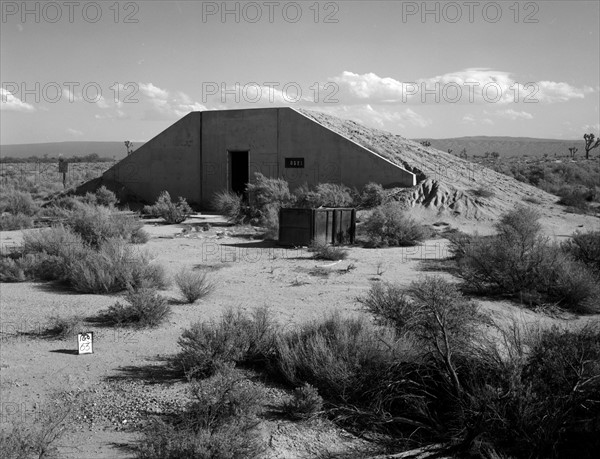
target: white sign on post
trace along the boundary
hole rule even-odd
[[[89,332],[85,333],[78,333],[78,354],[89,354],[93,353],[93,332]]]

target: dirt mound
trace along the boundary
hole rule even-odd
[[[334,116],[299,108],[299,112],[337,133],[353,141],[416,174],[418,185],[399,193],[399,199],[412,206],[422,206],[431,210],[437,210],[441,214],[454,214],[468,219],[485,220],[492,220],[519,204],[526,204],[525,199],[549,205],[556,202],[557,198],[537,188],[445,152],[427,147],[398,135],[365,126],[350,120],[343,120]]]

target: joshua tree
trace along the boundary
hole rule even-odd
[[[584,134],[585,146],[586,155],[586,159],[589,159],[589,152],[600,145],[600,138],[596,139],[594,143],[595,135],[592,133],[588,134]]]
[[[127,155],[130,155],[133,151],[133,143],[127,140],[124,143],[125,146],[127,151]]]
[[[466,148],[463,148],[460,153],[459,156],[460,157],[464,159],[468,159],[468,157]]]
[[[452,155],[453,149],[447,149],[447,151],[450,155],[451,153]]]
[[[577,153],[578,149],[579,148],[574,147],[570,147],[572,148],[568,148],[568,149],[570,153],[571,159],[575,159],[575,154]]]

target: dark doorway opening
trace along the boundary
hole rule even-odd
[[[229,184],[231,191],[237,194],[243,195],[245,198],[247,195],[246,190],[246,186],[249,181],[249,151],[229,151],[229,162],[230,166],[229,175],[230,179]]]

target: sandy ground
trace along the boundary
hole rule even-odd
[[[432,274],[427,262],[447,257],[447,240],[440,238],[432,239],[417,247],[381,249],[350,248],[348,259],[335,264],[313,260],[305,249],[286,249],[250,237],[253,229],[235,229],[219,226],[219,220],[212,217],[197,217],[181,225],[166,226],[150,223],[145,226],[152,237],[140,250],[148,250],[172,275],[183,267],[205,267],[218,285],[214,294],[207,299],[192,305],[177,304],[178,294],[174,287],[162,293],[174,301],[172,318],[160,328],[148,330],[120,330],[89,325],[85,329],[95,333],[94,354],[78,356],[71,352],[77,348],[75,337],[64,342],[31,336],[32,332],[43,329],[52,314],[77,315],[85,319],[92,317],[115,302],[119,295],[88,295],[76,294],[45,283],[0,284],[1,323],[0,382],[3,427],[20,418],[31,418],[55,391],[84,391],[119,401],[118,393],[128,393],[145,399],[167,395],[175,400],[184,398],[185,383],[178,381],[160,381],[161,359],[178,351],[177,341],[182,331],[196,321],[216,318],[228,307],[250,310],[258,306],[268,306],[281,324],[296,324],[335,311],[345,314],[361,314],[361,309],[355,298],[367,290],[372,282],[389,281],[405,285],[425,274]],[[62,458],[125,458],[134,456],[128,446],[137,436],[127,428],[127,412],[121,415],[110,419],[96,418],[93,424],[81,416],[73,420],[73,430],[60,441]],[[319,450],[339,451],[360,445],[360,441],[325,422],[319,425],[299,426],[282,420],[266,419],[262,434],[270,441],[269,458],[313,457]],[[544,219],[548,234],[560,236],[569,234],[578,229],[591,229],[598,224],[598,218],[558,214],[550,209]],[[521,309],[510,303],[482,301],[480,303],[497,317],[516,316],[530,323],[577,322],[599,318],[552,318]],[[487,223],[438,219],[465,230],[487,232],[491,228]],[[192,231],[182,234],[182,228],[205,221],[213,221],[211,231]],[[20,243],[20,232],[5,232],[0,235],[3,246]],[[319,266],[329,273],[326,277],[310,272]],[[443,276],[452,279],[448,273],[438,272]]]

